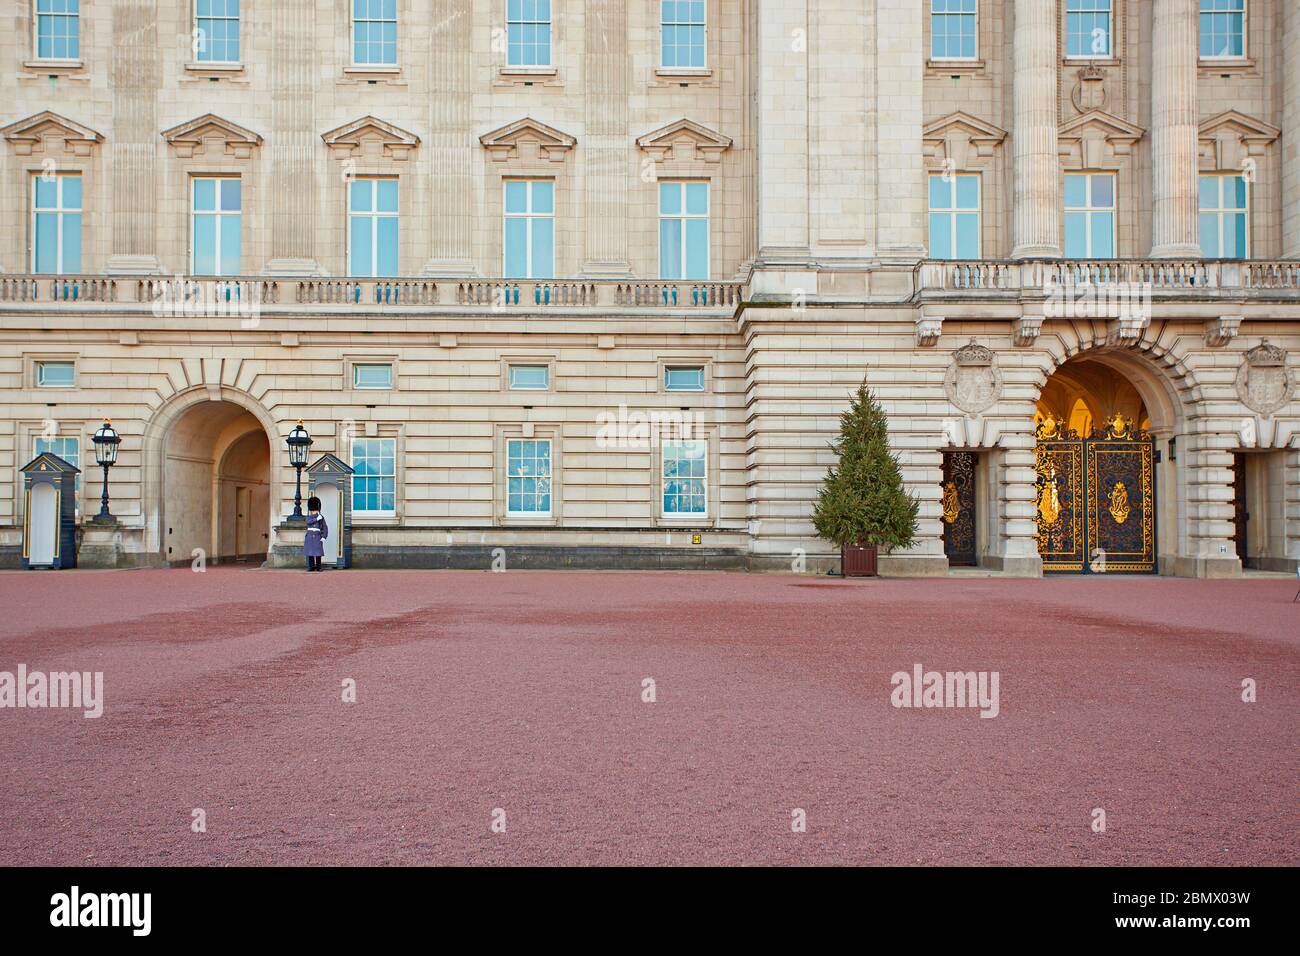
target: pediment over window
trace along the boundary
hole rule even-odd
[[[733,140],[701,124],[683,118],[675,122],[639,137],[636,142],[638,147],[650,154],[656,160],[688,160],[697,156],[707,162],[715,163],[720,161],[722,153],[731,147]]]
[[[227,156],[245,160],[250,157],[254,148],[262,143],[262,136],[209,112],[165,131],[161,134],[180,158]]]
[[[50,111],[43,111],[11,124],[0,130],[0,134],[11,143],[16,154],[21,156],[67,154],[87,157],[95,145],[103,141],[101,134],[81,124]]]
[[[1063,124],[1058,131],[1059,154],[1068,168],[1102,169],[1119,166],[1119,157],[1130,155],[1134,143],[1145,135],[1145,129],[1099,109],[1092,109]]]
[[[1281,131],[1276,127],[1253,118],[1236,110],[1228,110],[1200,122],[1198,133],[1200,164],[1202,169],[1225,170],[1238,170],[1243,168],[1248,157],[1263,155],[1269,145],[1278,139]]]
[[[337,158],[365,157],[375,159],[383,157],[397,161],[407,160],[420,143],[420,138],[415,134],[368,115],[322,134],[322,139]]]
[[[576,138],[529,117],[526,117],[478,137],[494,161],[501,162],[520,157],[522,147],[527,158],[533,156],[553,162],[562,162],[566,155],[576,146]]]
[[[1007,132],[987,122],[962,111],[957,111],[928,123],[923,130],[923,140],[927,156],[934,164],[949,166],[954,170],[963,170],[981,165],[993,156],[995,150],[1006,138]]]

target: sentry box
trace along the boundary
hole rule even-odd
[[[351,467],[332,454],[326,454],[307,467],[310,494],[320,498],[321,510],[329,529],[329,534],[323,543],[322,565],[342,569],[350,567],[352,555],[352,525],[351,490],[353,471]]]
[[[24,516],[21,567],[28,570],[47,569],[70,569],[76,567],[76,477],[80,470],[55,454],[47,452],[40,455],[21,470],[24,478]]]

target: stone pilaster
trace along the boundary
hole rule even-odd
[[[1191,577],[1233,577],[1241,574],[1241,563],[1235,548],[1234,502],[1232,449],[1239,444],[1239,437],[1231,431],[1206,431],[1186,436],[1185,466],[1186,470],[1187,540],[1186,549],[1180,549],[1175,574]]]
[[[269,137],[271,224],[270,257],[265,269],[268,273],[286,275],[312,275],[320,273],[314,246],[317,230],[317,208],[321,185],[315,160],[320,151],[319,133],[315,119],[316,72],[317,56],[314,5],[310,0],[281,0],[270,6],[272,55],[271,66],[272,85],[271,102],[272,129]]]
[[[759,225],[759,260],[805,260],[809,253],[810,233],[809,229],[808,70],[809,46],[808,0],[765,0],[758,4],[758,131]]]
[[[1198,5],[1195,0],[1154,0],[1152,52],[1152,183],[1153,191],[1152,256],[1170,258],[1200,256],[1198,221],[1198,118],[1197,107]]]
[[[989,564],[1007,573],[1034,577],[1042,575],[1042,561],[1038,551],[1036,513],[1037,503],[1035,437],[1026,431],[1013,434],[1004,433],[1000,443],[1003,449],[998,469],[1001,479],[998,485],[998,507],[1003,533],[996,543],[998,550],[990,555]]]
[[[155,273],[160,270],[155,211],[158,205],[158,152],[160,145],[157,101],[161,71],[156,0],[117,0],[112,9],[113,51],[111,66],[113,133],[108,142],[112,211],[112,247],[105,271],[113,273]],[[189,269],[182,250],[178,253],[181,258],[167,264],[174,269]]]
[[[1013,258],[1051,258],[1060,256],[1060,218],[1061,192],[1058,144],[1057,73],[1057,4],[1052,0],[1015,0],[1013,45],[1014,53],[1014,123],[1012,136],[1014,151],[1014,207]]]
[[[583,274],[590,276],[631,276],[625,219],[631,170],[628,157],[628,100],[629,72],[627,7],[623,0],[586,0],[585,22],[585,136],[581,153],[586,227]]]
[[[1283,256],[1287,258],[1300,258],[1300,3],[1283,4],[1283,32],[1281,40],[1283,127],[1281,151],[1283,200],[1282,218],[1283,226]]]
[[[876,9],[876,148],[877,170],[877,253],[883,258],[915,259],[925,255],[927,228],[927,187],[922,138],[924,63],[922,18],[927,5],[904,0],[877,0]]]
[[[463,0],[433,0],[428,17],[431,23],[428,148],[422,151],[429,177],[432,221],[432,255],[422,271],[427,275],[464,276],[479,273],[472,252],[474,248],[475,185],[474,164],[482,148],[473,134],[472,89],[473,30]],[[489,274],[499,272],[499,261]]]

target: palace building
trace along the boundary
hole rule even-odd
[[[311,437],[310,463],[326,455],[351,468],[351,556],[354,567],[487,567],[494,553],[512,567],[828,569],[840,559],[810,523],[841,412],[864,379],[885,406],[906,482],[921,504],[916,545],[881,558],[882,574],[937,575],[967,564],[1023,575],[1070,571],[1220,576],[1297,567],[1300,542],[1300,3],[1283,0],[19,0],[0,1],[0,347],[0,565],[19,565],[26,511],[22,468],[47,451],[76,466],[82,566],[189,564],[195,558],[296,563],[295,477],[285,440],[299,420]],[[108,487],[114,524],[94,524],[103,480],[90,437],[107,417],[122,439]]]

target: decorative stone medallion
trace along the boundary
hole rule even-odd
[[[951,403],[963,411],[973,414],[985,411],[999,400],[1002,386],[1002,379],[992,351],[971,339],[970,343],[956,351],[945,377],[945,391]]]
[[[1259,345],[1245,353],[1245,359],[1236,377],[1236,388],[1238,396],[1243,403],[1261,415],[1269,415],[1281,408],[1290,400],[1294,383],[1286,363],[1287,355],[1285,351],[1263,339]]]

